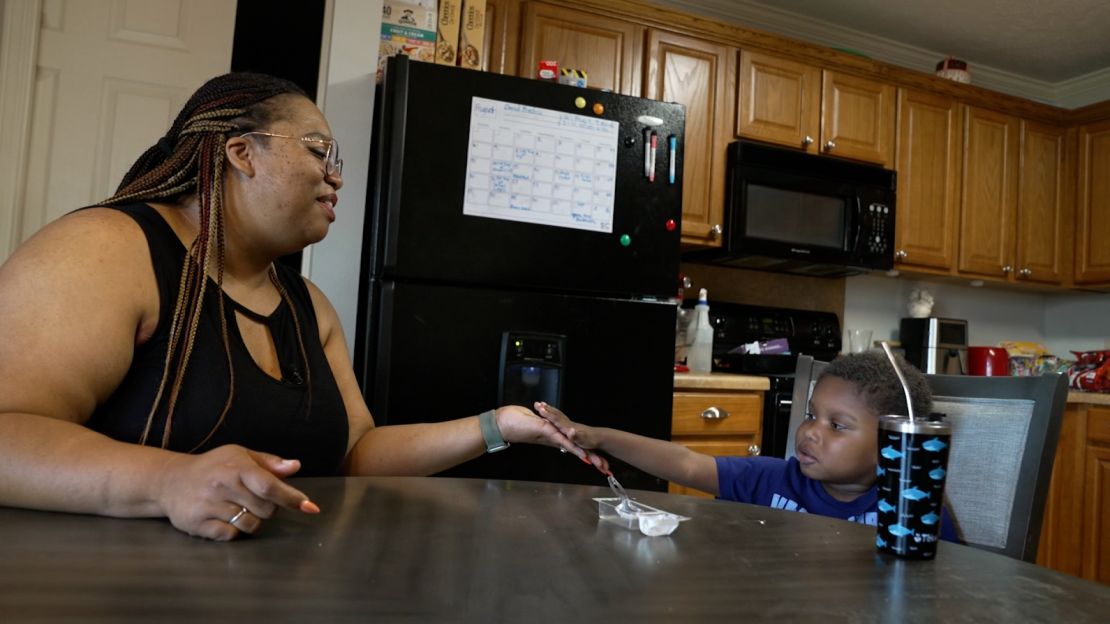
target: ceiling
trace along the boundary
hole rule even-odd
[[[832,47],[855,50],[875,59],[924,71],[932,71],[938,61],[948,55],[968,62],[974,84],[1070,108],[1110,98],[1110,0],[817,0],[662,0],[663,3],[742,25]]]

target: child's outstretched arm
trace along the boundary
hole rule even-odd
[[[655,476],[689,487],[717,495],[719,491],[716,460],[711,456],[695,452],[678,444],[615,429],[586,426],[572,421],[558,409],[543,402],[537,402],[534,407],[537,413],[554,424],[567,438],[584,449],[595,449],[603,451]]]

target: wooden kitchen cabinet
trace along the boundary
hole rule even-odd
[[[486,0],[486,9],[484,39],[485,53],[482,65],[482,70],[505,75],[516,75],[518,62],[520,11],[520,0]]]
[[[757,139],[812,151],[816,149],[815,142],[819,137],[821,72],[819,68],[808,64],[760,52],[742,50],[740,56],[740,74],[736,132],[738,136]]]
[[[899,268],[920,268],[947,271],[954,268],[958,233],[960,175],[962,164],[962,119],[957,101],[953,98],[916,90],[900,89],[898,96],[897,196],[895,260]]]
[[[1022,119],[1021,128],[1016,224],[1017,235],[1011,279],[1056,285],[1070,281],[1073,232],[1074,178],[1073,140],[1069,140],[1069,132],[1063,128]]]
[[[641,96],[641,60],[645,27],[636,23],[579,10],[538,2],[528,2],[523,5],[523,28],[520,36],[521,52],[516,75],[534,78],[539,60],[557,60],[560,68],[580,69],[587,72],[587,80],[589,88],[606,89],[626,95]]]
[[[1110,405],[1097,405],[1069,402],[1064,414],[1038,551],[1037,563],[1056,570],[1110,585]]]
[[[1110,149],[1110,120],[1080,126],[1078,134],[1078,190],[1075,241],[1075,263],[1074,280],[1076,285],[1110,285],[1110,205]]]
[[[1072,187],[1070,183],[1072,169],[1067,129],[1027,120],[989,110],[966,107],[958,268],[961,275],[981,276],[999,280],[1060,285],[1070,280],[1070,242],[1072,238]]]
[[[964,119],[963,166],[959,242],[958,269],[961,273],[1005,279],[1013,271],[1011,252],[1014,245],[1018,182],[1019,121],[1016,117],[989,110],[966,106]]]
[[[744,391],[702,388],[696,389],[682,389],[677,384],[673,404],[672,427],[672,440],[693,450],[715,456],[727,455],[734,456],[758,455],[760,451],[759,442],[761,438],[763,391]],[[671,483],[669,493],[684,494],[708,497],[713,495]]]
[[[1089,445],[1087,451],[1086,483],[1084,491],[1085,508],[1084,531],[1084,553],[1082,577],[1102,583],[1110,585],[1110,447]],[[1102,439],[1101,443],[1109,443],[1110,439]]]
[[[885,82],[838,72],[826,69],[823,73],[820,143],[821,152],[831,155],[876,163],[888,168],[893,167],[896,106],[896,88]]]
[[[737,48],[731,47],[652,28],[647,35],[646,77],[644,87],[644,97],[661,101],[682,103],[685,107],[686,116],[684,145],[680,146],[683,162],[682,242],[702,246],[720,246],[725,201],[726,151],[731,135],[734,103]]]
[[[811,153],[822,153],[876,163],[888,167],[893,166],[896,88],[885,82],[829,70],[779,56],[742,49],[740,57],[740,79],[737,112],[737,135],[804,149]]]

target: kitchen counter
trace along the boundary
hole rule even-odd
[[[713,372],[715,373],[674,373],[674,390],[709,390],[766,391],[770,388],[767,377]],[[1110,405],[1110,393],[1099,393],[1069,390],[1066,403],[1073,404]]]
[[[1067,398],[1067,403],[1072,404],[1085,404],[1110,406],[1110,393],[1098,393],[1069,390]]]
[[[766,391],[770,388],[769,380],[765,377],[714,372],[710,373],[674,373],[674,390],[707,390]]]

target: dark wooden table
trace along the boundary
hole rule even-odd
[[[296,481],[324,510],[318,517],[284,512],[254,537],[230,543],[215,543],[183,535],[163,520],[124,520],[0,508],[0,622],[96,621],[115,622],[268,622],[425,621],[524,622],[733,621],[984,622],[988,621],[1105,622],[1110,615],[1110,588],[972,548],[942,543],[935,561],[905,561],[875,553],[873,528],[837,520],[746,505],[647,492],[632,492],[641,502],[692,517],[669,537],[650,537],[599,521],[593,497],[610,495],[607,488],[542,483],[429,478],[333,478]]]

